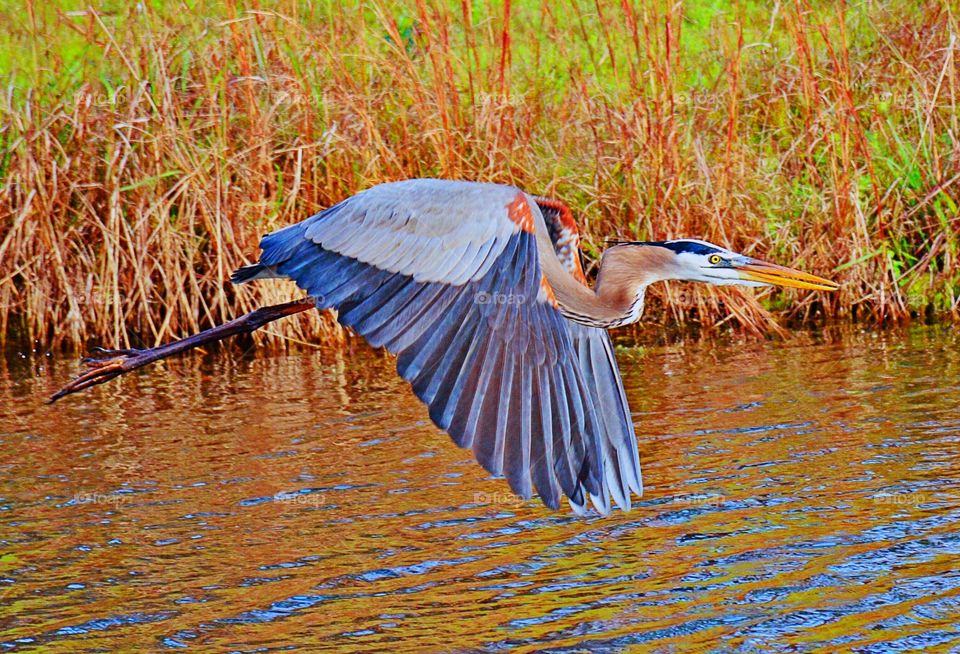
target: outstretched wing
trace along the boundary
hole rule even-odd
[[[568,321],[568,327],[581,370],[601,415],[605,460],[613,465],[606,465],[605,471],[609,476],[608,485],[618,505],[630,507],[630,489],[642,496],[642,479],[636,438],[632,418],[615,357],[613,344],[607,330]],[[557,255],[565,269],[580,282],[587,285],[581,258],[579,229],[569,208],[559,201],[536,196],[535,200],[541,212]],[[622,491],[622,498],[616,495]]]
[[[275,275],[292,279],[315,299],[318,308],[338,308],[340,321],[365,337],[374,346],[383,346],[398,355],[398,371],[428,408],[431,418],[461,446],[471,448],[479,462],[494,475],[505,475],[514,492],[529,499],[534,486],[546,505],[556,509],[563,492],[578,509],[591,497],[599,510],[608,512],[611,493],[617,501],[630,491],[620,469],[613,471],[604,433],[605,419],[580,366],[578,351],[567,320],[560,315],[548,283],[541,274],[534,230],[540,214],[532,200],[513,187],[435,180],[413,180],[375,186],[303,222],[263,237],[261,262],[236,272],[235,281]]]

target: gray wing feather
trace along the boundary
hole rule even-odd
[[[479,462],[492,473],[505,475],[514,491],[528,498],[535,488],[547,505],[555,508],[564,494],[579,513],[589,500],[603,513],[610,511],[610,497],[626,509],[630,489],[640,490],[636,445],[607,333],[569,322],[540,293],[543,282],[535,236],[508,214],[519,192],[512,187],[433,180],[415,180],[377,186],[302,222],[264,237],[260,263],[240,270],[234,278],[238,283],[267,273],[291,278],[315,298],[319,308],[337,307],[340,319],[371,342],[398,354],[398,370],[430,409],[430,417],[462,447],[471,448]],[[514,292],[516,303],[480,303],[477,297]]]
[[[604,459],[610,464],[604,468],[609,488],[618,506],[630,508],[630,490],[642,497],[643,491],[641,469],[634,426],[616,360],[613,345],[607,330],[588,326],[568,321],[568,328],[585,379],[592,388],[602,424]],[[582,274],[576,245],[579,241],[579,235],[568,211],[556,202],[534,198],[542,203],[538,204],[557,254],[567,272],[580,280]]]
[[[506,208],[517,196],[517,189],[507,186],[438,180],[418,179],[379,185],[355,195],[342,203],[339,210],[307,226],[303,236],[324,248],[391,272],[412,276],[418,282],[464,283],[483,277],[518,229],[517,225],[509,220]],[[482,251],[487,253],[483,258],[475,256]]]
[[[606,467],[606,473],[615,477],[608,479],[610,489],[627,491],[621,498],[615,498],[619,506],[629,506],[629,489],[642,496],[643,489],[637,445],[633,424],[616,361],[612,343],[606,330],[573,323],[569,329],[586,379],[591,380],[595,392],[594,397],[602,424],[604,459],[615,464]]]

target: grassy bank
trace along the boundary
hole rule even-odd
[[[0,333],[76,345],[91,338],[112,343],[153,344],[227,319],[258,304],[296,296],[280,282],[235,289],[224,281],[235,266],[256,256],[259,235],[295,221],[377,182],[416,176],[456,177],[509,183],[566,200],[581,219],[588,254],[595,257],[605,239],[695,236],[838,280],[843,290],[829,296],[788,291],[739,292],[675,284],[653,292],[645,324],[691,323],[712,331],[730,328],[764,332],[785,321],[908,319],[912,316],[960,317],[960,272],[957,267],[960,193],[960,72],[957,16],[948,2],[767,3],[691,0],[684,4],[649,2],[445,2],[414,0],[406,3],[195,2],[26,3],[0,10],[0,227]],[[341,338],[331,320],[304,319],[276,329],[295,339]]]

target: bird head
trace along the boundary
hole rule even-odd
[[[655,277],[649,281],[668,280],[696,281],[716,285],[738,285],[759,287],[775,285],[805,289],[833,291],[839,287],[836,283],[801,271],[752,258],[704,241],[692,239],[677,239],[679,240],[623,243],[624,246],[641,246],[658,250],[646,250],[650,253],[656,252],[657,263]]]

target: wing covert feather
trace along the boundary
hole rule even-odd
[[[425,179],[415,179],[375,186],[342,202],[337,211],[328,217],[311,221],[304,233],[305,238],[326,249],[388,271],[411,276],[418,282],[444,282],[461,284],[484,276],[520,226],[510,220],[507,207],[517,196],[517,189],[507,186]]]

